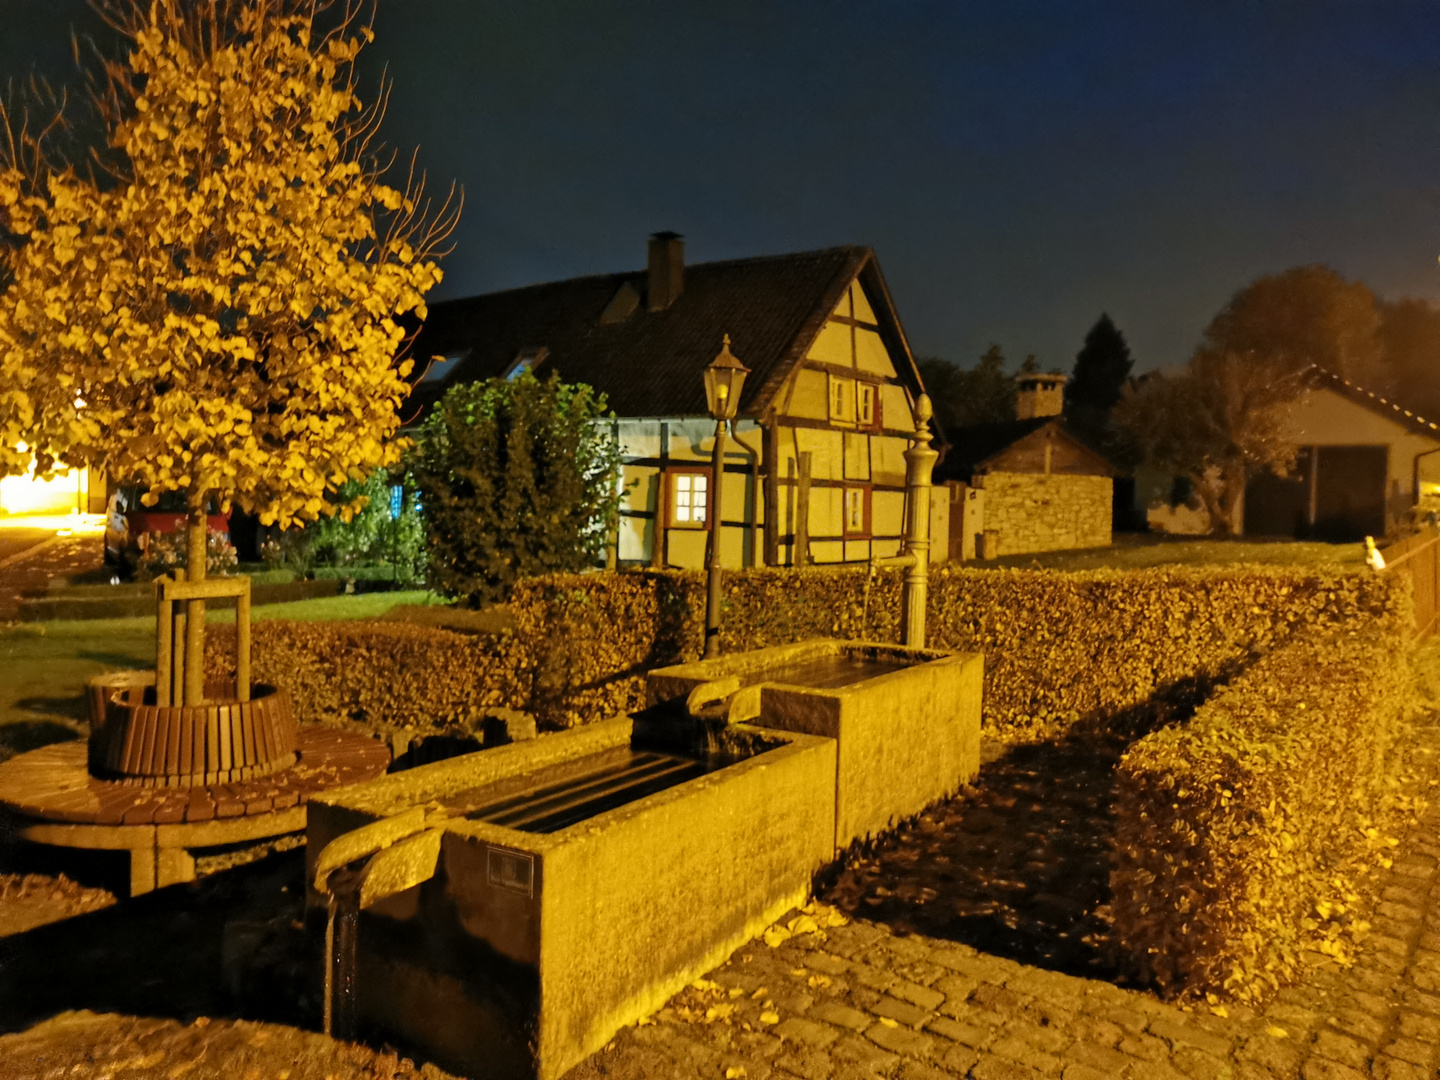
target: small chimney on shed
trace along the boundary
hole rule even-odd
[[[682,235],[674,232],[662,231],[650,236],[648,251],[648,310],[652,312],[664,310],[671,306],[683,290],[684,266],[684,248]]]
[[[1063,395],[1068,376],[1060,373],[1043,374],[1024,374],[1016,377],[1016,418],[1022,420],[1062,415],[1064,400]]]

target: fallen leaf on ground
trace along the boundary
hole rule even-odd
[[[1289,1037],[1289,1033],[1284,1029],[1275,1025],[1268,1025],[1265,1030],[1267,1034],[1277,1038],[1285,1038]]]
[[[892,1018],[886,1017],[881,1017],[879,1022],[883,1025],[892,1028],[898,1027],[898,1022]]]
[[[791,932],[783,927],[777,925],[771,927],[764,932],[763,938],[766,944],[772,948],[776,948],[791,937]]]
[[[771,1011],[761,1012],[760,1019],[763,1023],[773,1025],[779,1023],[779,1017],[777,1012]]]

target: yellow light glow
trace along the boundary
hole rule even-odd
[[[0,515],[0,529],[39,529],[50,530],[67,535],[98,535],[104,531],[105,523],[105,515],[72,513],[67,515],[41,514]]]
[[[25,475],[0,478],[0,515],[58,515],[79,512],[86,504],[89,486],[87,470],[68,470],[48,480],[36,479],[33,470]]]

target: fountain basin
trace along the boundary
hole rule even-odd
[[[837,741],[834,845],[837,850],[876,834],[958,790],[978,774],[983,663],[982,654],[908,648],[886,644],[816,639],[655,670],[646,675],[649,705],[683,702],[706,685],[734,678],[741,689],[730,699],[743,718],[762,728],[822,736]]]
[[[835,742],[801,733],[771,732],[740,724],[715,728],[664,707],[429,765],[316,797],[310,805],[306,847],[311,882],[325,846],[357,829],[422,808],[439,845],[432,876],[358,912],[353,966],[343,981],[355,989],[349,1008],[360,1033],[379,1032],[465,1073],[488,1077],[557,1077],[599,1048],[622,1026],[648,1014],[808,896],[812,874],[833,856]]]

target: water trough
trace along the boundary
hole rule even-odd
[[[647,677],[648,707],[640,713],[421,767],[321,796],[310,805],[307,851],[315,905],[329,905],[327,1017],[337,1035],[381,1034],[473,1076],[551,1080],[605,1044],[618,1028],[648,1014],[808,895],[813,875],[851,841],[876,833],[955,790],[978,770],[981,657],[891,646],[820,640],[657,670]]]

